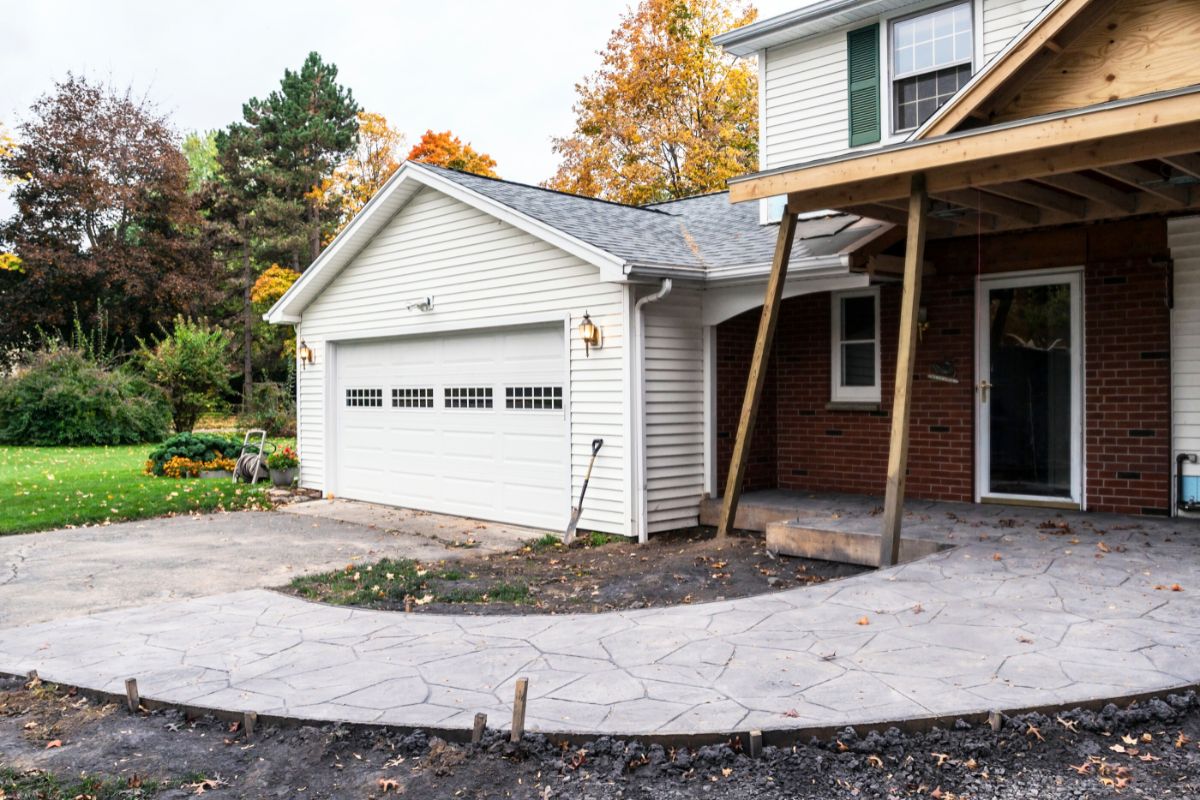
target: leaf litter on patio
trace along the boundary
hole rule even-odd
[[[238,726],[209,717],[188,718],[174,709],[130,715],[123,707],[82,698],[56,686],[0,678],[0,798],[73,798],[257,798],[261,797],[358,798],[416,797],[440,800],[455,798],[662,798],[669,800],[698,797],[816,800],[926,798],[937,800],[1066,800],[1070,798],[1193,798],[1200,795],[1200,703],[1192,692],[1147,701],[1121,710],[1111,705],[1098,712],[1074,708],[1050,717],[1034,714],[1006,719],[1002,730],[959,722],[925,732],[841,730],[791,746],[766,746],[760,759],[751,759],[737,739],[703,746],[665,745],[606,737],[563,744],[533,733],[514,745],[504,732],[488,729],[480,746],[453,744],[435,736],[384,727],[325,724],[278,726],[261,723],[251,741]],[[62,746],[46,749],[42,732],[55,727]]]

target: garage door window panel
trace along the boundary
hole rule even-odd
[[[346,407],[382,407],[383,403],[383,392],[382,388],[346,388]]]
[[[445,387],[444,392],[444,404],[446,409],[493,409],[493,387]]]
[[[434,389],[430,387],[423,387],[409,388],[393,388],[391,393],[392,407],[410,409],[414,408],[423,409],[429,409],[434,407]]]
[[[506,386],[505,391],[505,403],[507,409],[520,410],[561,410],[563,406],[563,390],[561,386]]]

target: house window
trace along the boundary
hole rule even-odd
[[[392,388],[391,392],[392,408],[433,408],[434,388]]]
[[[835,402],[879,402],[881,398],[880,383],[879,324],[879,292],[877,288],[832,294],[832,328],[831,332],[832,386],[831,399]]]
[[[346,407],[382,407],[383,403],[383,390],[380,388],[366,388],[362,389],[346,389]]]
[[[970,79],[972,73],[973,53],[972,11],[970,2],[963,2],[893,21],[890,32],[893,124],[896,133],[914,129],[923,123]]]
[[[559,386],[507,386],[505,390],[506,409],[560,410],[563,408],[563,389]]]
[[[493,391],[491,387],[445,387],[444,392],[444,402],[445,408],[452,409],[477,408],[485,408],[489,409],[493,407]]]

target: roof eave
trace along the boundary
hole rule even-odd
[[[713,38],[713,42],[734,56],[749,56],[766,47],[778,44],[782,34],[806,24],[814,24],[833,14],[860,6],[874,5],[874,0],[819,0],[813,4],[743,26]],[[819,26],[814,26],[814,30],[804,32],[805,37],[819,31]]]

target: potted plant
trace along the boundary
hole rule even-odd
[[[276,486],[285,487],[293,485],[299,463],[299,457],[295,450],[288,446],[284,446],[267,456],[266,461],[272,482]]]

